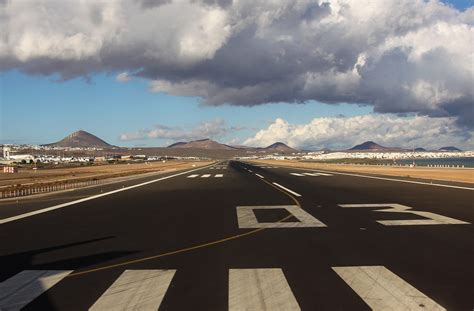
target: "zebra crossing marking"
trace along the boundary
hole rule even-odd
[[[73,271],[67,270],[25,270],[1,283],[0,284],[0,310],[19,310],[28,304],[59,282]]]
[[[356,266],[354,267],[331,267],[364,301],[368,306],[374,310],[446,310],[414,287],[383,266]]]
[[[157,310],[161,303],[174,276],[176,270],[125,270],[119,277],[101,296],[89,310],[94,311],[117,310],[140,310],[145,311],[150,310]]]
[[[239,228],[245,229],[250,228],[296,228],[319,227],[326,227],[326,225],[305,211],[301,208],[295,205],[289,205],[287,206],[237,206],[236,208]],[[254,210],[257,209],[283,209],[287,210],[290,214],[299,220],[299,222],[273,222],[267,223],[259,222],[255,215]]]
[[[229,310],[301,310],[284,275],[282,269],[229,269]]]

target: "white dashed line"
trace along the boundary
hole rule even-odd
[[[301,195],[281,185],[275,182],[271,183],[278,187],[298,197],[301,197]]]
[[[224,177],[223,176],[223,174],[216,174],[215,177],[218,178]]]
[[[187,178],[194,178],[200,175],[197,174],[195,174],[187,176]]]
[[[264,179],[264,176],[261,175],[256,173],[255,175],[263,179]]]
[[[301,177],[305,176],[305,175],[298,173],[290,173],[290,175]]]
[[[212,175],[210,174],[204,174],[200,177],[203,178],[208,178]]]

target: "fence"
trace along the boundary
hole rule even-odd
[[[51,192],[72,189],[84,187],[94,185],[98,185],[102,181],[97,179],[92,180],[82,181],[75,181],[60,183],[38,184],[27,186],[14,186],[4,189],[0,189],[0,198],[9,198],[25,196],[31,195]]]

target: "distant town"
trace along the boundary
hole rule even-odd
[[[278,142],[264,148],[242,147],[235,147],[219,143],[210,139],[205,139],[188,142],[178,142],[167,147],[155,148],[124,148],[111,145],[99,138],[85,131],[77,131],[56,143],[41,145],[25,145],[7,144],[1,145],[0,164],[4,165],[27,164],[61,164],[74,163],[83,164],[114,162],[132,162],[178,160],[201,160],[231,158],[242,159],[306,160],[329,161],[348,159],[396,160],[409,159],[424,159],[465,158],[474,157],[474,151],[462,151],[453,146],[445,147],[435,151],[418,148],[411,150],[381,146],[374,142],[369,141],[344,151],[300,151],[290,147],[283,143]]]

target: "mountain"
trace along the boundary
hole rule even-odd
[[[217,142],[210,139],[200,139],[202,140],[198,140],[187,142],[181,142],[175,143],[167,147],[168,148],[187,148],[202,149],[223,150],[235,150],[236,148],[223,144]]]
[[[453,146],[446,146],[448,147],[443,147],[438,150],[441,151],[445,151],[456,152],[460,152],[463,150],[460,150],[460,149]]]
[[[416,152],[423,152],[428,151],[424,148],[420,147],[416,148],[413,150]]]
[[[292,153],[297,152],[297,150],[292,148],[285,144],[281,142],[277,142],[264,148],[263,149],[268,151],[277,152],[283,152]]]
[[[358,150],[386,150],[391,149],[393,148],[388,148],[380,145],[372,141],[367,141],[363,143],[355,146],[348,150],[360,151]]]
[[[44,146],[55,147],[62,147],[83,148],[111,148],[115,146],[109,144],[103,140],[94,135],[82,130],[79,130],[67,136],[58,142],[44,145]]]

